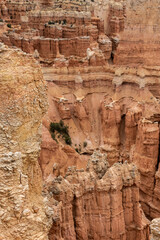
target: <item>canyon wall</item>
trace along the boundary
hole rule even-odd
[[[110,168],[107,161],[106,154],[102,154],[99,152],[94,152],[88,163],[86,171],[82,170],[78,170],[74,167],[70,167],[64,178],[60,176],[54,179],[54,180],[49,187],[50,197],[56,199],[56,205],[59,209],[59,211],[53,219],[53,225],[49,233],[49,240],[64,239],[68,240],[85,239],[83,240],[92,239],[100,240],[105,239],[123,240],[127,239],[130,240],[149,239],[149,230],[148,225],[149,221],[145,217],[139,203],[139,185],[140,177],[136,167],[132,164],[126,164],[117,163]]]
[[[120,35],[120,41],[115,54],[115,63],[122,65],[134,65],[141,64],[153,66],[160,66],[159,58],[160,54],[159,43],[160,30],[159,25],[159,1],[157,0],[150,1],[146,0],[144,1],[126,1],[126,14],[125,27],[124,31]]]
[[[94,149],[98,148],[107,153],[108,160],[111,166],[116,162],[123,162],[126,160],[130,162],[134,162],[137,166],[141,174],[140,199],[143,208],[146,214],[150,218],[154,218],[159,216],[159,129],[159,87],[155,92],[155,86],[159,84],[159,68],[157,67],[153,70],[146,68],[139,67],[138,69],[109,66],[97,69],[94,68],[94,75],[89,73],[93,71],[93,68],[78,69],[68,68],[69,70],[61,69],[61,73],[58,69],[47,68],[43,69],[44,76],[48,83],[49,108],[48,113],[44,120],[44,124],[46,133],[50,122],[59,122],[60,118],[69,126],[69,130],[72,141],[72,145],[80,154],[81,162],[77,159],[77,163],[75,160],[75,166],[79,162],[81,167],[85,168],[87,157],[92,153]],[[53,175],[52,169],[43,163],[44,157],[42,161],[44,171],[50,168],[51,170],[46,172],[48,177]],[[59,164],[59,159],[53,159],[52,164],[55,162]],[[50,141],[57,145],[50,137]],[[152,85],[150,80],[152,77]]]
[[[41,171],[38,162],[38,158],[40,149],[41,135],[41,120],[47,108],[47,102],[45,94],[45,87],[42,74],[39,65],[32,57],[25,54],[22,51],[9,48],[0,43],[0,115],[0,195],[0,239],[11,240],[20,240],[24,239],[29,240],[33,239],[46,240],[48,239],[48,233],[51,222],[50,215],[52,214],[51,210],[47,205],[47,198],[42,197],[42,180]]]
[[[19,1],[9,1],[5,0],[0,2],[0,40],[9,46],[17,47],[30,54],[41,64],[44,78],[48,86],[48,98],[49,106],[43,120],[41,152],[39,160],[45,185],[45,195],[51,195],[49,208],[53,208],[55,216],[49,235],[51,239],[106,239],[103,235],[107,234],[108,239],[133,239],[148,239],[148,224],[143,215],[143,211],[149,219],[160,217],[159,166],[160,83],[159,78],[160,74],[159,49],[159,1],[139,0],[111,1],[107,0],[81,1]],[[100,181],[93,173],[93,184],[90,179],[91,173],[85,171],[89,159],[95,149],[99,149],[106,154],[110,167]],[[134,167],[133,162],[140,173],[140,183],[137,184],[139,177],[134,177],[126,188],[125,181],[120,186],[116,182],[114,195],[112,199],[112,178],[108,180],[111,182],[110,190],[104,191],[103,186],[99,188],[99,184],[105,185],[108,174],[112,176],[112,171],[122,179],[125,170],[130,177],[129,169]],[[62,138],[56,135],[56,139],[51,138],[50,127],[51,122],[57,122],[61,120],[69,127],[69,133],[72,140],[72,146],[67,146]],[[109,203],[107,198],[111,198],[110,202],[119,200],[115,205],[120,204],[121,214],[111,205],[109,211],[105,204],[103,209],[105,213],[103,218],[100,213],[101,205],[101,196],[105,203]],[[31,164],[25,162],[24,175],[29,176],[29,183],[38,167],[37,163]],[[112,221],[105,218],[107,211],[117,213],[116,221],[121,221],[123,225],[112,226]],[[38,142],[27,133],[27,141],[21,134],[18,141],[24,146],[23,141],[28,142]],[[39,122],[30,125],[24,112],[24,118],[27,122],[26,129],[35,128],[31,133],[36,133],[36,126]],[[87,180],[92,188],[89,193],[83,184]],[[22,66],[15,67],[13,72],[24,73]],[[76,166],[77,170],[71,168],[71,178],[67,169],[71,166]],[[33,189],[39,186],[39,179],[36,184],[33,179]],[[137,200],[131,199],[134,191],[136,191]],[[41,112],[38,119],[32,115],[35,121],[41,119],[43,114]],[[34,87],[31,86],[30,93],[34,97]],[[101,223],[101,228],[92,227],[97,225],[97,221]],[[39,69],[38,64],[28,69]],[[138,219],[134,219],[134,210],[138,216]],[[128,205],[132,205],[134,209],[133,213]],[[89,207],[86,202],[91,198]],[[20,85],[23,78],[17,80]],[[20,127],[20,134],[25,129]],[[124,164],[127,159],[130,165]],[[85,216],[88,220],[86,224],[84,220]],[[42,101],[37,106],[41,108]],[[119,193],[119,187],[124,194]],[[139,200],[143,210],[139,207]],[[105,228],[102,219],[106,222]],[[121,231],[121,236],[116,234]],[[32,73],[35,79],[36,73]],[[51,187],[53,191],[47,191]],[[111,229],[105,229],[109,225]],[[8,101],[4,104],[9,106]],[[72,184],[75,180],[77,185]],[[120,165],[115,165],[118,161]],[[137,169],[135,175],[138,176]],[[39,195],[41,190],[37,190]],[[15,135],[19,136],[16,131]],[[83,186],[82,190],[79,185]]]

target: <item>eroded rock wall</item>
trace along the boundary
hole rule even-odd
[[[126,160],[136,164],[141,174],[140,199],[146,215],[150,218],[154,218],[159,216],[159,128],[159,89],[158,91],[159,81],[159,66],[154,69],[147,68],[131,68],[119,67],[111,67],[95,68],[92,75],[93,68],[63,68],[59,69],[47,68],[43,69],[45,79],[48,81],[49,90],[48,94],[49,98],[49,108],[48,113],[45,117],[44,122],[45,129],[49,129],[49,125],[50,121],[57,122],[61,119],[69,126],[69,130],[72,141],[72,147],[79,150],[80,156],[74,163],[75,166],[79,162],[81,167],[85,167],[87,158],[92,153],[94,149],[98,148],[107,153],[108,160],[111,165],[117,162],[123,162]],[[46,167],[50,164],[45,162],[41,157],[43,166],[47,169],[47,177],[53,174],[52,168]],[[54,158],[55,154],[50,154],[53,156],[52,161],[61,164],[58,158]],[[61,171],[64,173],[69,165],[65,164],[65,171],[63,166]],[[85,141],[88,145],[83,147]],[[50,138],[49,142],[55,142]],[[155,84],[157,88],[155,92]],[[152,77],[152,84],[150,80]],[[80,157],[82,161],[79,161]]]
[[[21,50],[10,49],[2,44],[0,46],[0,122],[0,207],[0,238],[7,240],[24,239],[29,240],[33,239],[38,240],[47,240],[47,237],[50,226],[50,218],[49,209],[47,206],[47,199],[42,198],[42,180],[41,171],[38,162],[38,158],[40,149],[41,135],[41,120],[47,108],[47,102],[45,92],[45,87],[42,74],[39,65],[32,57],[25,54]]]
[[[48,91],[49,109],[43,120],[43,134],[41,155],[39,160],[44,178],[48,183],[59,175],[65,176],[68,166],[73,165],[85,169],[88,158],[97,148],[106,153],[111,166],[117,162],[122,163],[126,161],[135,163],[140,173],[141,182],[140,189],[140,201],[146,216],[150,218],[159,217],[160,213],[159,208],[159,133],[160,111],[159,104],[160,92],[159,71],[159,0],[152,1],[147,0],[143,1],[96,0],[83,2],[65,1],[15,1],[1,1],[0,17],[4,20],[0,25],[0,39],[8,45],[19,47],[24,51],[32,54],[42,65],[44,77],[48,84]],[[64,225],[61,232],[61,223],[56,222],[52,230],[59,239],[67,236],[74,239],[76,235],[73,214],[70,207],[75,205],[73,196],[69,201],[66,193],[66,201],[69,207],[70,220],[63,220]],[[72,147],[65,145],[63,139],[58,140],[58,143],[51,138],[49,130],[50,122],[58,122],[61,118],[69,128],[72,141]],[[131,230],[124,230],[127,225],[123,229],[122,239],[131,236]],[[99,238],[98,230],[94,230],[92,238]],[[82,238],[88,237],[89,225]],[[143,239],[144,235],[140,233],[138,237]],[[20,136],[20,143],[25,138]],[[7,23],[13,25],[7,28]],[[70,227],[66,234],[68,223]],[[132,234],[135,238],[135,229]]]
[[[82,239],[86,240],[89,239],[103,239],[107,240],[111,239],[122,240],[138,240],[149,239],[149,234],[148,221],[145,217],[139,203],[139,184],[140,176],[136,168],[133,164],[116,164],[110,168],[106,159],[106,155],[99,152],[94,152],[88,163],[87,170],[77,170],[73,167],[69,168],[67,173],[64,179],[60,176],[54,179],[49,188],[50,195],[52,195],[56,200],[56,204],[59,210],[53,219],[53,225],[48,236],[50,240],[61,239],[71,240]]]
[[[120,41],[116,52],[115,53],[115,63],[122,65],[133,65],[142,64],[146,65],[155,66],[160,65],[159,58],[160,54],[159,43],[160,28],[159,27],[159,1],[157,0],[151,1],[147,0],[143,1],[136,0],[138,1],[126,1],[126,11],[125,28],[123,32],[119,36]]]

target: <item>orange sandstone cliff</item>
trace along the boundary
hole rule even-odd
[[[159,232],[156,227],[159,226],[160,206],[159,130],[160,116],[160,64],[159,37],[160,33],[159,24],[159,0],[141,0],[131,1],[127,0],[61,1],[55,0],[27,1],[23,0],[15,1],[2,0],[0,4],[0,40],[13,49],[8,51],[2,44],[2,59],[4,63],[2,79],[11,79],[4,89],[5,102],[3,101],[5,112],[10,104],[9,96],[13,94],[15,103],[9,110],[17,115],[9,117],[13,123],[14,131],[10,130],[13,124],[8,121],[10,134],[6,133],[4,137],[14,140],[4,140],[2,152],[12,152],[14,147],[16,152],[26,151],[30,154],[40,140],[39,125],[42,119],[42,139],[40,156],[36,155],[33,161],[24,160],[16,175],[23,168],[24,174],[28,176],[29,192],[26,198],[25,205],[29,200],[29,211],[24,218],[21,209],[20,220],[27,226],[27,219],[32,217],[31,203],[35,201],[42,205],[42,201],[40,184],[41,180],[38,164],[38,159],[41,169],[44,183],[43,190],[43,197],[48,198],[49,211],[52,216],[52,226],[49,231],[49,217],[42,221],[42,239],[48,234],[50,240],[89,239],[145,240],[150,239],[148,226],[149,222],[146,217],[150,220],[154,219],[151,225],[152,238],[157,240]],[[71,146],[67,145],[61,135],[51,138],[50,127],[50,122],[59,122],[61,119],[68,128],[72,142]],[[40,87],[40,91],[35,89],[42,78],[38,63],[42,66],[43,77],[47,85],[48,89],[46,94],[44,85]],[[27,114],[27,107],[18,106],[17,101],[24,95],[23,106],[34,103]],[[35,239],[41,236],[39,230],[35,227]],[[23,52],[31,54],[26,56],[14,48],[20,48]],[[42,206],[41,220],[46,217]],[[48,111],[43,104],[47,104],[46,95],[48,95]],[[36,190],[39,197],[33,198]],[[29,60],[18,60],[16,56]],[[18,151],[14,141],[18,141]],[[34,177],[39,180],[34,181]],[[17,225],[17,229],[22,228]]]
[[[62,239],[71,240],[80,239],[118,239],[116,240],[125,239],[135,240],[142,239],[149,239],[149,234],[148,221],[145,217],[143,212],[139,204],[139,174],[136,168],[133,164],[126,164],[117,163],[113,166],[109,168],[106,155],[99,152],[94,152],[87,166],[87,170],[77,170],[73,167],[70,167],[64,178],[60,176],[54,179],[49,188],[50,195],[56,199],[56,203],[60,209],[59,212],[53,220],[53,224],[49,234],[49,240]]]

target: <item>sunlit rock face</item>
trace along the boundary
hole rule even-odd
[[[41,71],[39,66],[32,57],[25,54],[21,50],[10,49],[1,44],[0,48],[0,130],[0,214],[1,218],[0,222],[0,238],[8,240],[37,239],[46,240],[48,239],[47,235],[50,225],[50,219],[47,213],[48,210],[47,203],[42,196],[42,181],[40,168],[38,162],[38,158],[40,149],[41,135],[41,119],[46,110],[46,106],[45,87]]]

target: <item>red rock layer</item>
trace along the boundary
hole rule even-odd
[[[115,58],[114,60],[116,64],[121,65],[137,65],[143,64],[147,65],[154,66],[160,65],[160,55],[159,38],[160,34],[159,21],[159,15],[158,11],[159,7],[159,0],[154,0],[151,2],[148,0],[146,1],[136,1],[132,2],[126,1],[126,20],[124,32],[120,33],[119,38],[119,44],[116,52],[115,53]]]
[[[44,75],[49,87],[49,108],[48,113],[44,120],[44,134],[40,162],[44,176],[48,180],[60,174],[64,176],[70,164],[85,166],[87,157],[82,154],[90,155],[97,147],[108,154],[108,160],[111,165],[118,161],[123,162],[127,160],[136,163],[141,175],[140,196],[141,203],[146,215],[152,218],[160,216],[159,203],[160,199],[159,186],[159,121],[159,99],[160,95],[159,70],[160,59],[159,42],[159,0],[148,1],[100,1],[96,1],[89,5],[87,0],[79,5],[73,1],[67,2],[38,1],[30,2],[21,1],[13,2],[5,1],[1,2],[0,18],[5,20],[0,26],[0,39],[9,45],[16,46],[29,53],[33,53],[35,58],[43,64]],[[73,143],[72,148],[66,146],[62,140],[58,144],[49,137],[49,122],[63,119],[68,126]],[[82,156],[78,155],[73,148],[77,148]],[[11,28],[5,25],[11,23]],[[61,158],[65,159],[63,164]],[[86,141],[87,146],[83,147]]]
[[[93,68],[67,68],[56,69],[48,68],[44,68],[44,76],[49,82],[49,111],[45,118],[48,122],[52,121],[57,122],[62,118],[69,127],[69,130],[72,141],[72,147],[80,149],[81,159],[81,167],[85,167],[86,157],[83,165],[83,156],[90,155],[94,149],[98,148],[107,153],[108,160],[111,165],[117,162],[123,162],[127,160],[136,164],[141,174],[140,199],[146,215],[152,218],[159,216],[159,169],[159,129],[158,125],[159,119],[159,100],[155,97],[159,96],[159,92],[155,90],[154,84],[158,84],[159,71],[155,69],[141,68],[137,69],[131,68],[121,68],[117,69],[113,67],[94,68],[95,73],[91,75]],[[150,77],[147,76],[154,74],[154,81],[150,85]],[[52,175],[52,169],[46,173]],[[54,79],[53,84],[50,79]],[[88,145],[84,147],[84,142]],[[77,159],[76,165],[80,161]]]
[[[110,240],[112,239],[117,240],[145,240],[149,239],[148,221],[144,216],[143,212],[139,204],[139,175],[136,167],[132,164],[116,164],[112,167],[108,169],[108,164],[106,160],[106,155],[94,152],[88,164],[87,171],[77,170],[74,168],[69,168],[65,178],[59,177],[55,178],[49,188],[50,195],[52,195],[56,200],[56,204],[58,209],[53,220],[53,225],[48,236],[50,240],[62,239],[71,240],[82,239],[86,240],[88,239],[103,240],[101,239]]]
[[[40,57],[39,61],[45,61],[53,63],[55,59],[60,58],[65,66],[64,58],[71,59],[71,65],[73,65],[72,60],[72,56],[74,56],[74,61],[78,64],[85,62],[88,65],[100,65],[111,58],[112,44],[109,38],[104,33],[104,22],[97,17],[91,16],[90,10],[91,8],[91,2],[83,1],[80,3],[69,1],[71,2],[43,2],[39,1],[29,2],[23,0],[15,3],[14,2],[4,1],[1,4],[0,18],[4,21],[5,27],[7,23],[11,25],[8,28],[0,38],[6,44],[10,46],[15,46],[22,49],[25,52],[33,54],[35,50],[37,52],[33,56]],[[64,7],[68,5],[68,8]]]

